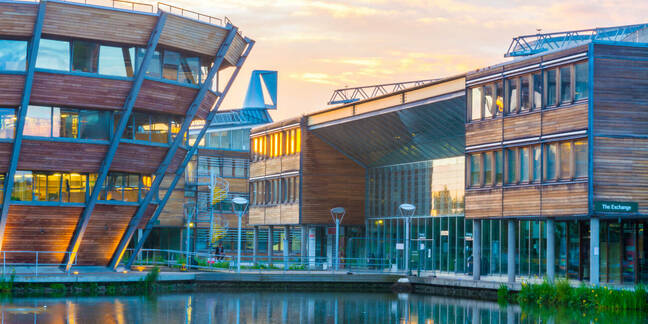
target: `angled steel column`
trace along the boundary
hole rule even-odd
[[[117,248],[109,266],[111,269],[116,269],[126,249],[128,244],[134,233],[154,195],[156,195],[163,180],[167,170],[173,159],[178,148],[183,141],[185,136],[194,117],[208,90],[209,86],[216,75],[234,38],[238,31],[238,28],[228,24],[229,31],[226,37],[220,46],[215,58],[212,66],[205,81],[188,109],[181,127],[166,155],[154,175],[155,177],[149,191],[146,196],[140,204]],[[172,192],[175,185],[171,185],[167,191],[168,197]],[[137,243],[138,247],[146,238],[148,234],[145,231],[143,240]],[[223,94],[221,93],[217,102],[219,104],[222,102]],[[183,171],[186,164],[183,163],[177,170]],[[166,201],[161,201],[162,208]],[[167,199],[167,194],[164,198]],[[208,123],[204,125],[207,127]],[[156,210],[160,209],[159,206]]]
[[[98,176],[87,204],[82,213],[69,246],[65,268],[66,272],[70,269],[75,260],[86,229],[104,183],[117,150],[124,131],[126,127],[143,82],[146,71],[155,51],[161,34],[167,18],[167,12],[161,12],[156,25],[151,34],[146,49],[145,55],[137,71],[130,90],[123,107],[123,113],[111,140],[111,143],[99,169]]]
[[[10,162],[4,185],[4,195],[2,201],[2,208],[0,216],[0,250],[2,250],[2,246],[4,239],[4,233],[7,221],[9,208],[14,182],[14,177],[18,163],[22,140],[26,114],[29,105],[32,89],[35,69],[35,65],[39,47],[46,10],[47,0],[41,0],[37,14],[28,53],[28,64],[25,79],[24,89],[20,105],[17,112],[17,123],[15,129],[15,138],[13,144]]]
[[[206,133],[207,129],[215,117],[219,107],[237,76],[241,68],[248,56],[255,42],[246,38],[248,45],[245,51],[236,64],[236,68],[223,91],[220,95],[218,100],[206,118],[205,126],[202,128],[195,141],[186,155],[183,161],[176,171],[175,175],[165,195],[147,224],[143,234],[142,239],[138,241],[133,253],[129,258],[126,267],[129,268],[132,264],[137,254],[141,249],[156,221],[165,206],[173,191],[177,183],[184,175],[184,170],[197,150],[200,142]],[[115,267],[118,265],[120,260],[116,260]],[[123,255],[124,248],[122,252],[119,252]],[[122,259],[120,255],[118,259]]]

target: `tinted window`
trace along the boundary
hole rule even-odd
[[[199,79],[200,61],[198,57],[188,57],[182,56],[180,62],[180,70],[179,81],[185,83],[198,84]]]
[[[101,45],[99,51],[99,74],[127,77],[132,77],[134,74],[134,58],[135,48],[126,48],[110,46],[105,46]]]
[[[481,114],[481,105],[482,89],[481,87],[477,87],[472,89],[471,90],[471,120],[480,120],[482,115]]]
[[[486,153],[486,154],[482,155],[484,156],[483,162],[484,174],[484,181],[485,185],[492,185],[493,181],[492,180],[492,165],[491,154]]]
[[[98,44],[92,42],[80,41],[77,40],[73,42],[73,61],[72,70],[77,71],[95,73],[98,71],[98,64],[99,48]]]
[[[80,131],[80,138],[87,139],[108,140],[110,136],[110,120],[111,116],[109,111],[100,111],[82,110],[79,115]]]
[[[502,151],[496,151],[494,152],[495,160],[495,178],[496,184],[501,184],[503,180],[503,166]]]
[[[532,176],[533,176],[532,180],[535,181],[540,181],[541,167],[541,150],[539,145],[532,147],[533,157],[533,171]]]
[[[588,174],[588,148],[587,141],[576,141],[574,143],[575,165],[575,177],[586,177]]]
[[[46,39],[41,39],[39,46],[36,64],[36,68],[70,71],[70,44],[66,41],[62,41]]]
[[[520,78],[521,82],[520,91],[521,95],[520,108],[522,110],[530,110],[530,88],[529,76],[524,76]]]
[[[151,133],[151,141],[161,143],[168,143],[169,129],[169,120],[168,116],[164,115],[151,115],[151,127],[150,125]]]
[[[535,73],[532,75],[533,81],[533,90],[532,94],[533,108],[536,109],[541,108],[542,104],[543,86],[544,81],[543,83],[542,72],[537,72],[539,73]]]
[[[516,171],[517,167],[516,162],[516,154],[515,150],[509,149],[506,150],[507,153],[506,155],[507,157],[507,172],[506,183],[510,184],[516,182]]]
[[[554,68],[553,70],[549,70],[545,72],[546,76],[547,88],[547,99],[546,97],[547,102],[546,105],[548,106],[552,106],[556,105],[557,102],[556,97],[556,90],[557,92],[556,84],[557,72]]]
[[[571,101],[571,70],[570,66],[565,66],[567,67],[561,67],[560,70],[560,77],[561,81],[560,84],[561,102],[566,102]]]
[[[481,154],[473,154],[470,158],[470,185],[475,186],[479,186],[480,184],[480,164]]]
[[[519,152],[520,154],[520,181],[524,182],[528,182],[529,180],[529,148],[527,147],[523,147],[525,148],[520,148]]]
[[[483,87],[484,95],[484,117],[488,118],[489,117],[493,116],[495,114],[494,109],[493,85],[488,85]]]
[[[146,75],[150,77],[159,78],[162,76],[162,68],[161,55],[159,51],[155,51],[149,64],[147,70]],[[138,60],[141,62],[144,56],[145,50],[140,48],[138,52]]]
[[[560,178],[567,179],[571,177],[570,171],[571,169],[571,152],[572,150],[570,142],[560,143]]]
[[[24,128],[24,135],[32,136],[36,136],[51,137],[51,122],[52,124],[51,115],[51,107],[29,106],[26,114],[26,118]]]
[[[557,144],[553,143],[554,144],[549,144],[545,146],[546,148],[546,160],[545,179],[551,180],[556,178],[556,168],[557,160],[556,162],[557,152]]]
[[[14,137],[15,133],[15,123],[16,119],[15,114],[15,110],[8,108],[0,108],[0,138],[5,139],[10,139]]]
[[[508,108],[507,112],[517,112],[519,105],[518,96],[519,98],[518,91],[518,79],[508,79],[507,82],[508,94],[507,92]]]
[[[179,68],[180,54],[176,52],[166,50],[164,51],[163,66],[163,78],[171,80],[178,80],[178,72]]]
[[[27,41],[9,40],[0,40],[0,70],[7,71],[23,71],[26,69],[27,53]]]
[[[577,64],[575,66],[575,82],[576,80],[575,89],[575,100],[578,100],[588,98],[589,91],[588,90],[588,82],[589,78],[588,67],[588,62]]]

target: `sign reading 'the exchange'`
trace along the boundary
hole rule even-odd
[[[628,213],[633,213],[637,212],[638,208],[638,203],[634,202],[626,202],[604,201],[595,201],[595,211],[600,212],[605,212]]]

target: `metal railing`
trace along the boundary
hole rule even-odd
[[[199,21],[206,22],[210,24],[220,25],[224,26],[231,22],[227,17],[219,18],[199,13],[198,12],[171,5],[166,3],[158,2],[157,5],[158,10],[162,10],[171,13],[180,15],[184,17],[195,19]]]
[[[143,12],[154,13],[154,5],[146,3],[142,3],[129,1],[125,0],[58,0],[61,1],[75,3],[80,3],[88,5],[93,5],[118,9]]]
[[[292,256],[253,256],[247,255],[241,257],[241,270],[245,272],[285,272],[294,271],[317,272],[375,272],[404,273],[405,269],[400,269],[386,258],[339,258],[339,270],[335,270],[335,259],[324,257]],[[189,252],[177,250],[142,249],[139,256],[132,266],[149,266],[154,265],[187,270],[210,271],[236,271],[236,256],[224,255],[217,255],[204,252]],[[132,249],[126,252],[132,254]]]
[[[2,276],[15,273],[16,274],[35,274],[37,277],[39,274],[50,273],[65,273],[69,274],[69,272],[63,272],[59,267],[66,265],[65,261],[71,252],[67,251],[2,251]],[[73,261],[73,265],[76,265],[76,257]],[[61,260],[58,262],[52,262],[52,260]]]

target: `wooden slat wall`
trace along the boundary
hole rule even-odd
[[[249,210],[249,223],[252,224],[258,224],[260,225],[265,224],[265,209],[267,208],[259,207],[250,207]]]
[[[280,205],[281,210],[280,221],[281,224],[299,224],[299,204],[295,203],[293,204],[288,204]]]
[[[234,66],[245,49],[246,45],[245,41],[241,35],[237,33],[234,38],[232,42],[231,46],[226,54],[225,59],[230,65]]]
[[[300,167],[300,159],[299,155],[290,155],[292,156],[287,156],[282,159],[282,164],[281,168],[282,172],[294,171],[298,171]]]
[[[54,105],[102,109],[122,109],[126,97],[131,87],[131,81],[119,80],[71,75],[36,72],[34,76],[34,83],[30,103],[38,105]]]
[[[66,3],[48,2],[43,28],[43,35],[57,35],[68,37],[102,40],[126,44],[146,45],[152,30],[157,20],[157,16],[131,12],[97,8]]]
[[[0,92],[0,106],[5,107],[12,107],[19,106],[21,102],[25,79],[24,75],[0,74],[0,89],[3,89]]]
[[[322,141],[317,137],[309,134],[302,128],[302,193],[301,197],[302,205],[300,224],[332,224],[330,212],[331,208],[340,206],[345,208],[347,212],[343,220],[343,225],[359,225],[364,223],[365,170],[354,162]]]
[[[23,140],[17,168],[21,170],[57,171],[66,172],[97,172],[103,159],[104,159],[108,145],[66,142],[55,142],[28,140]]]
[[[71,239],[82,210],[81,207],[30,206],[29,206],[10,205],[7,220],[3,243],[3,251],[67,251]],[[35,254],[15,254],[7,253],[7,262],[35,263]],[[46,254],[39,254],[39,263],[52,263],[59,264],[63,262],[65,254]]]
[[[204,120],[206,118],[215,102],[217,101],[218,97],[217,95],[210,91],[207,91],[205,97],[201,103],[197,112],[196,117],[196,118]]]
[[[547,217],[564,216],[584,215],[588,214],[588,192],[587,183],[577,183],[573,184],[567,184],[544,186],[542,190],[542,201],[541,216]]]
[[[539,186],[528,186],[530,187],[508,188],[504,190],[503,199],[503,216],[519,216],[540,215],[540,190]]]
[[[588,103],[584,103],[579,105],[543,111],[542,122],[542,134],[545,135],[565,132],[577,130],[588,129]]]
[[[0,35],[15,36],[32,36],[38,5],[37,3],[11,3],[4,2],[0,4]]]
[[[0,172],[7,172],[9,167],[9,162],[13,145],[12,143],[2,142],[0,142]]]
[[[512,139],[528,137],[540,136],[540,112],[535,112],[531,113],[517,116],[513,116],[505,118],[503,123],[504,125],[504,140],[508,140]]]
[[[275,206],[266,207],[265,210],[265,224],[277,225],[281,224],[281,209],[279,205],[275,205]]]
[[[502,118],[497,119],[484,121],[471,123],[466,125],[466,146],[470,146],[489,143],[498,142],[502,141]]]
[[[136,101],[134,108],[137,110],[144,110],[153,112],[174,114],[179,115],[184,115],[189,106],[192,102],[198,90],[196,89],[167,83],[148,80],[144,80]]]
[[[249,190],[249,182],[247,179],[237,178],[224,178],[225,180],[229,182],[229,186],[230,192],[238,192],[247,193]]]
[[[215,56],[221,43],[224,39],[226,32],[224,28],[184,18],[173,14],[169,14],[164,28],[159,40],[160,45],[183,49],[190,49],[195,52],[211,56]]]
[[[168,201],[158,218],[160,226],[173,226],[182,227],[184,224],[184,206],[185,200],[184,189],[185,181],[183,176],[178,182]],[[160,184],[159,196],[162,197],[166,194],[173,177],[169,176],[165,176],[161,185]]]
[[[648,214],[648,139],[642,138],[616,138],[594,137],[594,170],[593,174],[594,186],[594,200],[617,201],[638,202],[640,213]]]
[[[80,246],[77,261],[78,265],[107,265],[113,255],[116,248],[137,208],[136,206],[123,206],[115,205],[97,204],[92,214]]]
[[[265,169],[265,162],[266,161],[262,160],[261,161],[253,162],[250,163],[250,171],[249,169],[250,178],[258,177],[263,176],[266,174]]]
[[[111,171],[134,172],[145,174],[150,174],[154,173],[165,155],[168,148],[155,146],[140,145],[121,142],[118,148],[110,168]]]
[[[266,160],[265,169],[265,175],[271,175],[281,173],[282,167],[282,161],[283,157],[277,157],[279,158],[274,158]]]
[[[465,216],[468,218],[477,218],[500,217],[502,216],[502,189],[492,189],[490,190],[467,190],[465,193]]]

